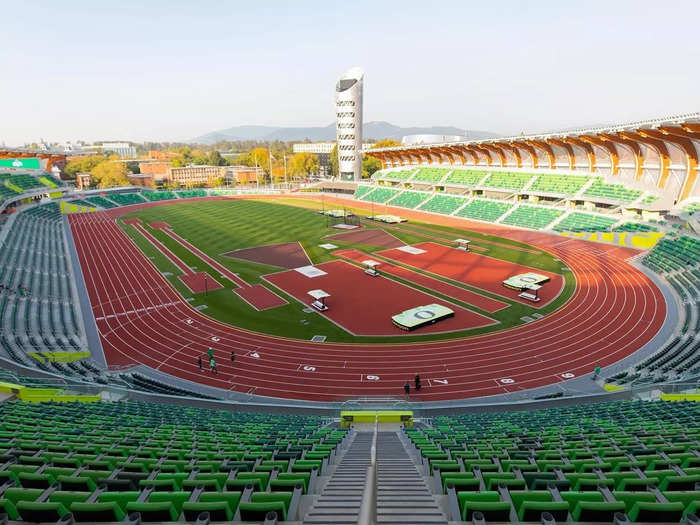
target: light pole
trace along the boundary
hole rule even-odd
[[[288,190],[289,188],[287,176],[286,154],[285,152],[283,157],[284,161],[284,174],[285,184],[287,187]]]

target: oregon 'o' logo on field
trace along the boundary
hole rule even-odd
[[[519,277],[520,281],[527,283],[533,283],[538,281],[539,279],[534,277],[528,276],[521,276]]]
[[[423,320],[428,319],[435,317],[435,313],[433,311],[429,310],[420,310],[416,312],[415,311],[414,315],[416,318],[421,319]]]

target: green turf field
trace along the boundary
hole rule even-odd
[[[325,243],[323,236],[340,232],[330,227],[331,221],[307,207],[321,204],[289,199],[284,203],[265,201],[231,199],[200,202],[182,202],[138,210],[123,217],[139,217],[150,232],[189,266],[208,273],[225,288],[193,295],[177,277],[181,271],[132,227],[119,222],[122,228],[192,306],[207,305],[202,313],[218,320],[249,330],[308,340],[315,335],[325,335],[328,341],[357,342],[388,342],[445,339],[499,330],[523,323],[520,318],[536,312],[546,314],[561,306],[571,295],[575,286],[573,275],[561,271],[561,264],[550,255],[533,249],[526,245],[497,237],[468,232],[473,244],[487,249],[479,253],[566,275],[564,291],[553,303],[542,309],[536,309],[469,286],[453,283],[509,303],[509,307],[492,314],[410,283],[414,287],[450,301],[499,321],[499,325],[461,332],[424,336],[413,334],[394,337],[355,337],[318,314],[302,312],[304,306],[261,279],[262,275],[282,270],[277,267],[228,258],[220,254],[238,249],[286,242],[299,241],[314,264],[335,260],[334,256],[317,245]],[[160,230],[151,228],[147,224],[158,221],[167,222],[175,232],[251,284],[262,283],[286,299],[291,304],[259,313],[232,292],[232,284],[204,262]],[[422,223],[409,223],[387,230],[407,244],[423,242],[441,237],[449,239],[466,232]],[[353,248],[370,253],[383,249],[332,240],[340,248]]]

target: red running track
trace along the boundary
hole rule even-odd
[[[509,304],[445,282],[380,260],[382,263],[378,268],[381,273],[386,273],[395,276],[437,292],[449,297],[459,300],[488,312],[493,313],[509,306]],[[333,255],[360,263],[365,260],[378,258],[354,249],[333,251]]]
[[[381,256],[428,272],[455,280],[528,305],[533,307],[540,308],[548,304],[558,296],[564,287],[564,280],[561,275],[471,252],[460,251],[454,248],[430,242],[413,245],[426,252],[419,254],[410,254],[399,249],[386,250],[377,254]],[[529,272],[533,272],[550,277],[550,281],[543,285],[539,292],[540,302],[534,303],[525,299],[518,297],[519,292],[503,287],[503,281],[515,275]]]
[[[663,324],[666,308],[661,292],[645,275],[624,260],[638,251],[539,233],[390,207],[387,212],[432,223],[489,233],[529,243],[562,259],[576,276],[577,288],[572,298],[559,310],[534,322],[506,330],[465,339],[427,343],[363,344],[314,343],[253,333],[213,321],[189,306],[116,224],[117,216],[139,208],[174,203],[151,203],[99,212],[69,215],[69,219],[106,356],[110,365],[139,363],[179,377],[226,389],[277,397],[327,401],[358,395],[400,395],[404,381],[420,372],[426,385],[416,399],[429,401],[483,396],[536,387],[563,381],[562,374],[588,375],[595,365],[607,366],[629,355],[649,341]],[[210,346],[214,347],[219,365],[217,377],[198,372],[195,358]],[[354,200],[325,197],[329,200],[358,208],[370,206]],[[233,366],[227,358],[232,350],[238,356]]]
[[[206,272],[195,272],[169,249],[142,226],[139,219],[132,218],[124,221],[127,224],[131,225],[159,251],[184,273],[178,276],[181,282],[193,293],[202,293],[219,289],[224,287],[220,283],[212,278]]]
[[[360,268],[344,261],[338,260],[316,265],[316,268],[326,272],[326,275],[310,278],[293,269],[264,276],[265,279],[306,305],[313,302],[307,291],[321,288],[332,296],[325,301],[329,308],[321,314],[354,335],[365,336],[402,336],[408,333],[393,325],[391,316],[417,306],[437,303],[452,309],[455,315],[438,323],[417,329],[415,334],[450,332],[488,326],[497,322],[484,316],[384,277],[370,277]]]

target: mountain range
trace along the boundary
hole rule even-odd
[[[219,141],[243,141],[248,140],[271,141],[277,140],[284,141],[335,141],[336,137],[335,123],[322,127],[283,127],[242,125],[211,132],[194,138],[186,142],[205,144],[213,144]],[[500,136],[491,132],[472,130],[465,130],[450,126],[418,127],[401,127],[382,121],[364,122],[363,129],[363,139],[368,140],[394,139],[400,141],[403,136],[419,134],[454,135],[464,136],[470,140],[494,138]]]

